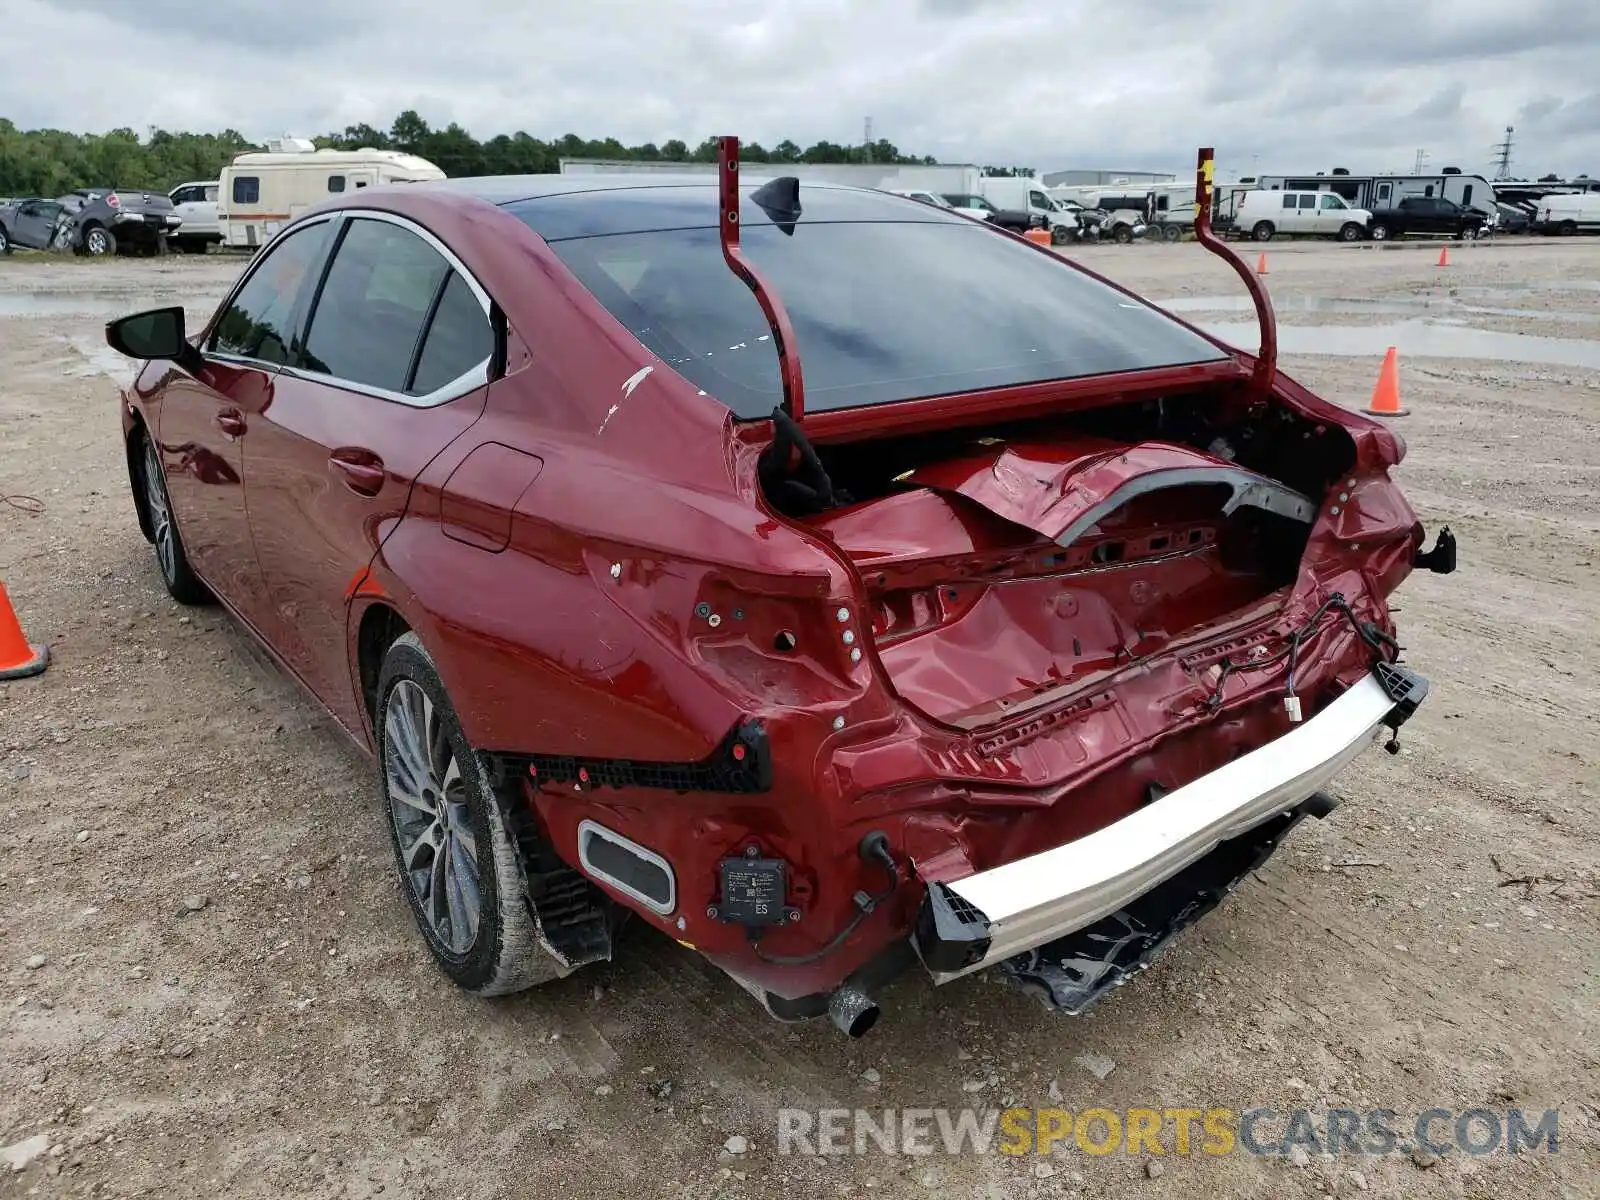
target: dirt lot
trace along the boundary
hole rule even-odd
[[[56,655],[46,675],[0,689],[0,1147],[45,1133],[52,1149],[0,1183],[0,1196],[940,1196],[1282,1196],[1587,1197],[1600,1195],[1600,722],[1600,369],[1600,289],[1600,243],[1538,241],[1457,249],[1443,271],[1436,250],[1269,246],[1269,282],[1286,325],[1319,327],[1305,346],[1356,336],[1399,342],[1409,453],[1400,477],[1430,528],[1447,521],[1462,539],[1458,573],[1414,576],[1400,595],[1402,641],[1436,688],[1395,757],[1370,752],[1341,779],[1335,816],[1300,827],[1283,853],[1132,985],[1080,1020],[1051,1016],[1011,988],[973,977],[937,990],[911,977],[885,995],[885,1019],[865,1041],[770,1022],[740,989],[672,942],[642,933],[610,965],[502,1002],[466,998],[434,972],[401,899],[369,766],[217,611],[181,612],[167,600],[129,500],[115,408],[119,364],[98,339],[105,317],[165,299],[207,313],[240,266],[222,258],[77,263],[16,256],[0,265],[0,493],[37,498],[0,505],[0,573],[28,632]],[[1065,1145],[1048,1159],[991,1154],[804,1158],[776,1154],[776,1109],[1051,1104],[1069,1107],[1311,1107],[1560,1109],[1559,1153],[1287,1159],[1246,1155],[1091,1156]],[[1095,247],[1083,260],[1156,298],[1183,298],[1197,321],[1240,322],[1238,282],[1197,246]],[[1341,403],[1367,402],[1382,346],[1346,356],[1290,355],[1287,371]],[[1506,352],[1483,332],[1575,340],[1515,345],[1544,362],[1411,355],[1410,343]]]

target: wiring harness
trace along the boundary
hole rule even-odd
[[[1215,712],[1222,704],[1225,684],[1231,675],[1239,672],[1265,669],[1287,661],[1284,704],[1291,721],[1298,723],[1302,716],[1300,703],[1295,691],[1295,673],[1301,646],[1321,632],[1324,619],[1330,611],[1341,614],[1373,653],[1374,661],[1397,661],[1402,649],[1396,640],[1376,624],[1362,620],[1341,593],[1334,592],[1319,606],[1307,621],[1290,635],[1288,645],[1273,655],[1255,661],[1237,662],[1224,658],[1221,662],[1221,672],[1207,703],[1208,711]]]

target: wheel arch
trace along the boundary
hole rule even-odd
[[[149,510],[147,496],[144,484],[144,467],[142,459],[142,445],[150,436],[142,413],[134,409],[129,418],[129,426],[124,438],[125,457],[129,481],[139,527],[146,541],[153,544],[155,540],[155,533]]]
[[[385,657],[390,647],[408,632],[413,632],[411,625],[388,600],[378,599],[367,603],[361,612],[355,630],[356,679],[362,704],[370,726],[376,736],[375,726],[379,683]]]

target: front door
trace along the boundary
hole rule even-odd
[[[171,509],[191,565],[212,589],[253,624],[258,618],[260,578],[248,527],[243,483],[248,433],[274,401],[274,376],[285,359],[295,307],[330,226],[322,221],[279,242],[256,264],[210,328],[203,346],[204,364],[192,375],[180,371],[164,392],[156,430]]]
[[[485,405],[488,367],[495,348],[487,297],[427,234],[399,219],[363,213],[345,221],[296,359],[276,378],[273,404],[251,428],[248,517],[270,600],[269,633],[299,676],[352,732],[363,729],[360,695],[349,662],[346,620],[353,589],[407,506],[413,480],[438,453],[477,420]]]
[[[1318,232],[1332,236],[1336,236],[1347,222],[1349,210],[1345,205],[1342,198],[1332,193],[1321,193],[1319,197],[1319,207],[1317,211]]]
[[[32,249],[49,249],[57,221],[64,208],[61,204],[53,201],[35,200],[19,205],[14,221],[14,227],[10,232],[10,239],[16,246]]]

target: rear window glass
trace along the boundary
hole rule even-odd
[[[972,390],[1221,359],[1223,351],[1160,313],[1043,254],[960,217],[945,220],[800,222],[791,238],[769,225],[744,224],[742,245],[779,293],[794,324],[809,411],[850,408]],[[760,306],[723,261],[716,229],[705,226],[551,241],[552,249],[595,296],[639,341],[742,418],[766,417],[783,398],[776,353]],[[531,211],[510,210],[534,225]]]

